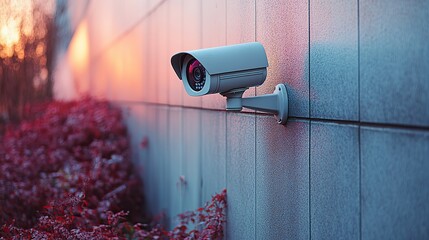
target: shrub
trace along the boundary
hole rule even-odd
[[[171,231],[167,231],[157,224],[150,224],[143,211],[144,207],[140,178],[132,170],[125,127],[123,126],[120,111],[112,107],[105,101],[98,101],[88,98],[72,102],[53,102],[40,106],[26,108],[26,114],[31,117],[17,125],[8,126],[4,135],[0,140],[0,222],[1,229],[0,237],[22,239],[109,239],[113,238],[148,239],[156,238],[191,239],[219,239],[223,237],[223,226],[225,222],[226,190],[214,196],[211,202],[194,212],[189,212],[179,215],[180,224]],[[191,223],[198,229],[188,229]]]

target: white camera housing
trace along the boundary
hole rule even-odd
[[[257,42],[249,43],[220,47],[211,48],[182,52],[175,54],[171,59],[172,66],[177,75],[183,82],[186,92],[192,96],[200,96],[208,94],[227,92],[233,89],[246,88],[260,85],[265,81],[267,74],[268,60],[263,46]]]
[[[286,124],[288,116],[288,98],[286,84],[278,84],[273,93],[259,96],[243,98],[243,93],[250,87],[261,85],[265,81],[267,74],[268,60],[263,46],[257,42],[249,43],[181,52],[172,56],[171,61],[172,66],[175,72],[184,85],[186,92],[191,96],[201,96],[215,93],[219,93],[227,98],[226,109],[234,111],[241,111],[243,107],[270,113],[275,115],[279,124]]]

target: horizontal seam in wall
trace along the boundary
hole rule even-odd
[[[429,132],[429,127],[421,126],[407,125],[387,123],[368,122],[351,120],[331,119],[316,118],[302,117],[291,116],[287,119],[292,120],[303,120],[308,121],[310,120],[314,123],[331,123],[347,125],[351,125],[363,127],[382,128],[391,129],[414,130],[420,131]],[[114,100],[110,100],[110,102],[118,104],[137,105],[144,105],[166,107],[179,108],[201,110],[206,111],[229,112],[233,112],[222,109],[213,109],[197,107],[179,105],[159,103],[140,101],[132,101]],[[260,112],[236,112],[245,115],[254,115],[254,114],[262,116],[271,116],[271,114],[264,113]]]

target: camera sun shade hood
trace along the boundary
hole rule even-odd
[[[259,42],[253,42],[249,43],[228,46],[224,47],[217,47],[178,53],[171,57],[171,62],[172,66],[179,79],[183,79],[181,74],[183,62],[188,54],[199,61],[210,75],[213,75],[251,69],[264,68],[268,67],[268,62],[264,48]]]

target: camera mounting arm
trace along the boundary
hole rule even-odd
[[[278,84],[272,94],[261,95],[259,96],[243,98],[242,95],[249,88],[244,88],[229,90],[231,91],[220,93],[227,98],[226,109],[233,111],[241,111],[243,107],[263,112],[271,113],[276,115],[277,120],[279,124],[286,124],[288,115],[288,97],[286,88],[284,84]]]

